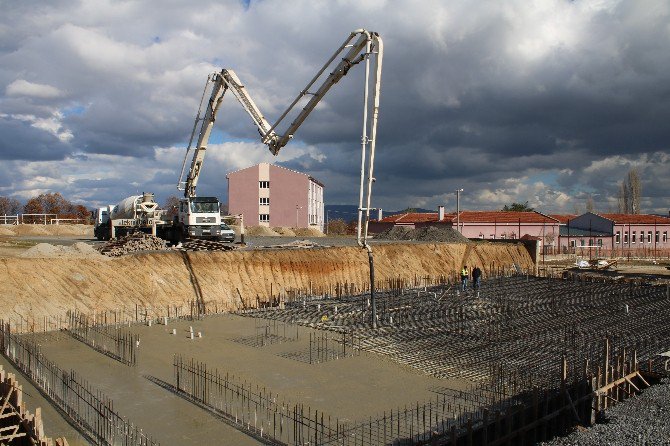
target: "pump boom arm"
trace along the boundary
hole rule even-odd
[[[184,197],[194,197],[204,158],[214,122],[225,93],[229,89],[247,112],[256,126],[261,137],[261,141],[266,144],[273,155],[277,155],[281,148],[287,144],[301,125],[334,84],[346,75],[351,67],[365,60],[372,54],[377,54],[377,79],[381,73],[382,41],[378,34],[361,29],[352,32],[337,50],[282,114],[274,125],[270,125],[259,109],[234,71],[229,69],[224,69],[219,73],[214,73],[209,76],[203,95],[203,101],[210,82],[212,84],[210,97],[204,116],[200,117],[202,102],[196,118],[188,147],[184,159],[178,185],[178,190],[184,190]],[[275,129],[306,95],[312,96],[283,134],[278,134]],[[336,58],[347,50],[339,63],[314,92],[310,90]],[[193,151],[191,165],[185,180],[183,182],[186,162],[191,151]],[[196,145],[191,147],[199,121],[202,121]],[[374,94],[375,110],[378,106],[379,84],[377,82]],[[366,66],[366,82],[368,72]],[[376,116],[376,109],[372,116]]]

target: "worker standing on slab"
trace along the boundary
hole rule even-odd
[[[461,277],[462,291],[466,291],[467,289],[468,275],[469,277],[468,269],[467,265],[464,265],[461,271]]]
[[[481,282],[481,273],[482,275],[481,269],[477,266],[472,270],[473,288],[476,292],[477,291],[479,290]]]

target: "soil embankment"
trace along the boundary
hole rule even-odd
[[[0,259],[0,313],[5,319],[41,321],[45,317],[56,317],[74,309],[85,312],[117,309],[124,306],[133,307],[137,304],[156,307],[181,304],[196,299],[218,302],[218,308],[238,309],[241,301],[252,307],[258,299],[265,301],[271,293],[277,296],[282,290],[301,289],[324,290],[336,284],[353,284],[358,290],[369,283],[368,257],[363,249],[351,247],[294,250],[215,252],[174,252],[131,255],[105,261],[93,258],[22,258]],[[524,268],[532,268],[532,260],[523,245],[484,243],[473,244],[394,244],[374,246],[376,280],[452,275],[464,264],[471,266],[479,265],[485,272],[491,267],[510,267],[515,263]]]

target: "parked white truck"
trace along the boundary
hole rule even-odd
[[[153,193],[145,193],[128,197],[116,204],[98,208],[94,215],[94,235],[99,240],[106,240],[136,232],[150,233],[173,243],[192,238],[220,240],[221,231],[220,208],[218,199],[211,197],[196,197],[189,202],[190,207],[189,211],[180,208],[180,215],[189,214],[193,223],[187,225],[177,216],[170,220],[166,210],[161,209],[155,199]],[[187,204],[182,200],[179,205],[183,207]]]
[[[153,193],[143,193],[142,195],[130,196],[116,204],[98,208],[95,212],[94,236],[99,240],[107,240],[111,238],[123,236],[136,231],[151,233],[155,235],[159,232],[165,232],[167,222],[162,218],[165,212],[161,210],[155,201]]]

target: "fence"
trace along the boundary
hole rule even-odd
[[[104,446],[158,446],[159,444],[138,428],[114,411],[113,401],[94,388],[73,371],[66,372],[43,356],[38,345],[25,341],[11,332],[10,325],[0,320],[0,346],[3,354],[8,360],[40,389],[41,393],[65,414],[72,424],[94,444]]]
[[[95,350],[108,356],[126,365],[133,366],[136,364],[136,348],[139,343],[139,335],[122,330],[119,326],[111,326],[97,325],[85,315],[74,311],[68,311],[69,323],[69,328],[67,331],[72,337],[89,346]]]
[[[19,216],[18,214],[14,215],[5,215],[7,214],[0,216],[0,224],[5,225],[17,225],[19,221]]]
[[[334,438],[338,438],[344,433],[344,425],[337,420],[333,421],[320,412],[302,404],[292,404],[279,400],[279,396],[265,389],[240,380],[227,374],[223,375],[216,370],[209,369],[205,364],[192,360],[184,361],[181,356],[174,356],[174,390],[180,395],[233,424],[239,429],[269,444],[288,444],[292,445],[319,444],[327,444]]]

